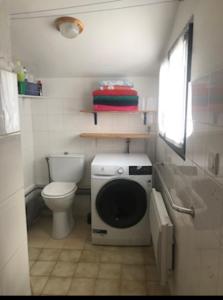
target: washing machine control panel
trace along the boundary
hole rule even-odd
[[[129,175],[152,175],[152,166],[129,166]]]
[[[111,166],[113,165],[103,166],[102,165],[94,166],[94,167],[91,171],[92,176],[103,176],[101,177],[112,176],[147,176],[151,177],[152,175],[152,166],[147,166],[143,165],[137,166],[130,165],[130,166],[123,165],[119,164],[121,165],[117,165]]]
[[[119,175],[123,175],[125,172],[124,168],[120,167],[117,171],[117,172]]]

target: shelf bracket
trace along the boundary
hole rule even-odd
[[[98,119],[97,112],[93,112],[94,116],[94,124],[97,125],[98,125]]]
[[[147,125],[147,112],[143,112],[144,118],[144,125]]]
[[[127,152],[129,155],[130,151],[130,144],[131,140],[130,139],[126,139],[127,148]]]

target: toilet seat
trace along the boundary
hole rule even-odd
[[[42,196],[44,196],[48,198],[55,198],[55,199],[68,196],[73,193],[75,193],[77,189],[77,185],[75,183],[67,182],[52,182],[45,187],[42,192]]]

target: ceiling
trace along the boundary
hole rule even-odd
[[[11,26],[13,57],[14,61],[18,59],[32,72],[38,77],[78,77],[143,76],[153,75],[157,73],[161,55],[171,31],[178,6],[178,1],[162,0],[167,3],[157,4],[160,0],[118,0],[114,1],[106,0],[8,0],[11,14],[79,5],[80,7],[64,10],[29,14],[11,15]],[[54,28],[54,21],[57,17],[67,15],[77,17],[85,23],[85,30],[80,36],[71,40],[65,38]],[[120,9],[122,7],[138,5],[153,2],[157,5],[142,6]],[[30,19],[26,17],[39,17]],[[109,11],[103,9],[114,9]],[[87,4],[91,6],[82,6]],[[56,16],[48,16],[53,14]]]

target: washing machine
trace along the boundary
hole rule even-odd
[[[150,196],[152,189],[152,164],[147,155],[143,154],[97,154],[91,165],[91,210],[92,244],[128,246],[151,245],[151,235],[149,221]]]

